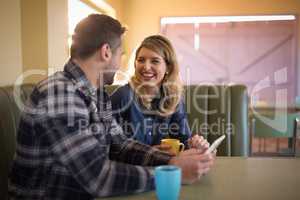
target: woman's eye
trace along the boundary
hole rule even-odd
[[[158,64],[161,63],[157,60],[153,60],[152,63],[154,64]]]
[[[144,59],[137,59],[138,64],[139,63],[143,63],[144,61]]]

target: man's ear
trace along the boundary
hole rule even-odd
[[[100,56],[102,60],[107,61],[111,59],[112,53],[111,49],[109,44],[105,43],[105,45],[104,43],[100,49]]]

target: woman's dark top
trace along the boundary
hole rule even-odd
[[[187,144],[187,140],[191,135],[190,129],[188,123],[185,108],[182,100],[177,107],[176,111],[171,115],[167,117],[163,117],[156,114],[150,113],[140,104],[138,99],[129,84],[126,84],[115,91],[111,96],[113,112],[114,116],[118,122],[122,127],[127,137],[132,138],[141,142],[145,144],[152,145],[156,145],[160,144],[160,140],[164,138],[174,138],[178,139],[186,145]],[[154,104],[158,105],[160,99],[154,99]]]

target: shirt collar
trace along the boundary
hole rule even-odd
[[[76,86],[76,88],[80,89],[83,92],[88,96],[95,96],[97,91],[97,88],[93,87],[91,83],[87,78],[85,74],[79,66],[74,62],[70,59],[69,60],[65,65],[64,68],[64,72],[71,76],[70,77],[72,81]]]

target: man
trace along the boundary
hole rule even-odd
[[[93,14],[82,20],[76,27],[71,48],[71,58],[66,64],[63,72],[59,72],[38,84],[33,91],[23,112],[20,123],[17,139],[17,148],[9,183],[9,192],[11,199],[73,199],[90,199],[106,196],[140,192],[154,189],[153,166],[169,164],[177,165],[182,168],[182,178],[184,183],[191,183],[197,180],[204,174],[208,172],[214,160],[214,156],[209,154],[200,154],[198,150],[193,149],[186,151],[177,157],[173,157],[163,152],[132,140],[126,139],[121,129],[112,116],[109,98],[103,90],[103,85],[112,83],[114,72],[120,64],[122,36],[125,30],[117,20],[105,15]]]

